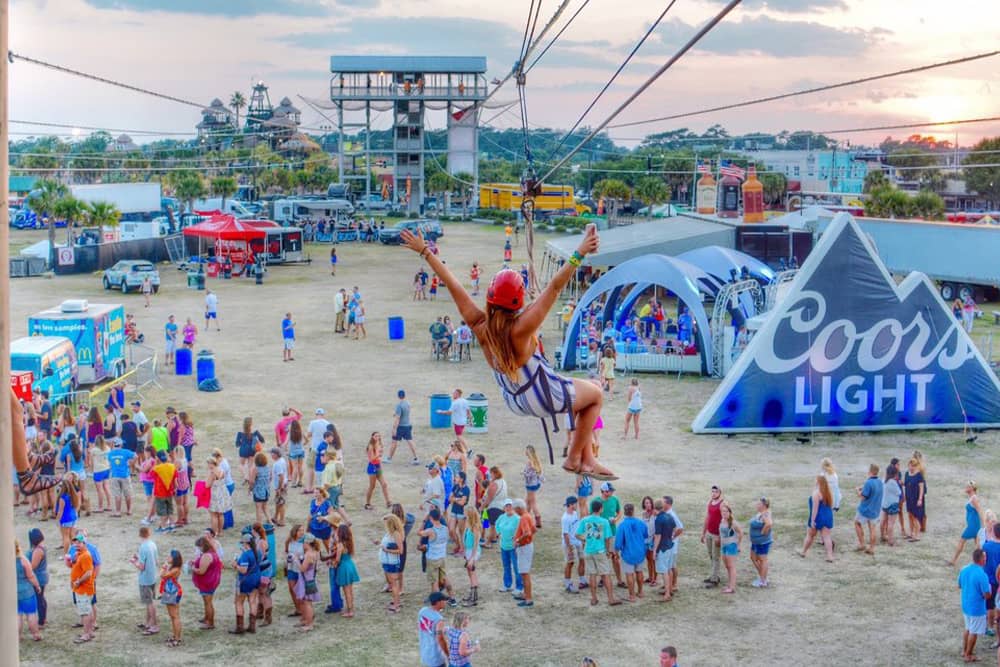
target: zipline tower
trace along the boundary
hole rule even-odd
[[[331,56],[331,99],[337,110],[339,182],[352,184],[356,193],[364,192],[367,199],[372,193],[370,172],[375,165],[371,139],[372,112],[392,111],[393,201],[408,211],[422,211],[425,191],[425,154],[435,161],[434,152],[425,140],[424,123],[425,109],[446,110],[448,119],[447,172],[452,175],[463,172],[472,174],[478,186],[478,105],[488,96],[485,57],[405,56]],[[349,112],[363,112],[363,119],[350,122],[345,118]],[[363,136],[352,142],[347,135],[363,132]],[[473,197],[477,196],[478,187],[473,187]]]

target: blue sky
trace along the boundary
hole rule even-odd
[[[322,99],[328,96],[330,54],[482,55],[488,58],[491,79],[510,70],[520,45],[528,0],[222,0],[12,0],[11,33],[13,51],[206,103],[216,96],[226,101],[235,89],[248,94],[251,83],[261,78],[269,84],[274,102],[287,95],[306,110],[303,120],[314,127],[330,123],[298,101],[296,95]],[[790,90],[801,86],[869,75],[996,48],[990,32],[975,27],[1000,22],[1000,4],[992,0],[955,0],[946,4],[924,0],[909,0],[903,5],[882,0],[748,0],[620,117],[622,121],[672,114]],[[988,61],[759,107],[686,120],[683,125],[698,130],[719,122],[734,131],[825,129],[996,115],[993,93],[1000,85],[998,62]],[[530,75],[527,88],[530,120],[537,125],[568,127],[665,5],[657,0],[593,1]],[[197,110],[72,78],[19,62],[11,67],[11,118],[166,131],[192,131],[199,117]],[[598,122],[723,4],[722,0],[681,0],[587,120]],[[962,127],[959,138],[965,144],[984,134],[1000,134],[1000,126]],[[660,124],[611,133],[624,139],[677,126]],[[511,113],[494,121],[501,128],[518,124]],[[878,132],[853,136],[855,142],[882,138]],[[547,20],[557,3],[545,2],[541,21]],[[498,93],[501,102],[515,99],[514,88]],[[583,2],[572,0],[563,20]]]

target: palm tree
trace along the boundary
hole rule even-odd
[[[113,203],[99,201],[88,203],[86,213],[89,224],[103,230],[104,227],[117,228],[121,217],[121,213]]]
[[[54,180],[44,179],[38,182],[38,191],[29,197],[27,204],[40,220],[48,216],[49,265],[50,269],[55,266],[55,233],[54,218],[56,205],[58,201],[69,193],[68,187]]]
[[[227,198],[235,194],[238,190],[238,186],[235,177],[221,176],[213,179],[211,183],[211,188],[212,194],[221,197],[220,209],[225,211],[225,204]]]
[[[189,212],[193,213],[193,201],[204,196],[205,192],[205,187],[201,177],[197,174],[191,173],[178,180],[175,186],[175,194],[178,199],[187,203]]]
[[[473,186],[470,184],[474,182],[474,177],[471,173],[465,172],[459,172],[454,175],[455,185],[462,197],[463,220],[467,217],[469,200],[471,197]]]
[[[247,102],[243,94],[236,90],[232,95],[229,102],[229,106],[234,109],[236,118],[235,117],[237,131],[239,130],[240,124],[240,111],[247,106]]]
[[[654,176],[646,176],[639,179],[636,185],[635,192],[636,196],[646,204],[648,208],[650,217],[652,217],[654,206],[668,201],[670,197],[670,189],[661,178]]]
[[[86,204],[82,201],[69,194],[57,200],[54,206],[54,213],[57,218],[61,218],[66,221],[67,235],[68,242],[72,241],[72,232],[74,224],[84,219],[87,208]]]

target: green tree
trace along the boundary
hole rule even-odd
[[[781,203],[787,192],[787,179],[785,175],[780,173],[760,173],[767,169],[762,165],[758,164],[758,178],[763,187],[763,196],[765,205],[770,206],[775,206]]]
[[[68,243],[72,238],[72,231],[75,224],[85,219],[87,208],[86,204],[82,201],[70,195],[66,195],[55,202],[54,209],[55,218],[66,220],[67,237]],[[50,226],[53,226],[54,221],[50,221]]]
[[[649,207],[651,216],[653,206],[664,203],[670,199],[670,189],[659,176],[646,176],[639,179],[635,188],[635,195],[644,203]]]
[[[121,213],[113,203],[98,201],[86,204],[86,218],[90,225],[103,229],[104,227],[117,228],[120,221]]]
[[[462,200],[463,214],[463,218],[467,217],[468,213],[468,207],[469,201],[472,195],[474,179],[473,175],[467,172],[457,172],[454,176],[454,184],[455,192],[459,194]]]
[[[982,167],[977,165],[997,164],[997,153],[979,153],[975,151],[1000,151],[1000,137],[983,139],[974,146],[970,155],[964,159],[963,164],[967,167],[963,172],[968,189],[984,197],[994,204],[1000,201],[1000,167]]]
[[[912,215],[928,220],[944,220],[945,204],[943,198],[936,193],[928,190],[922,190],[911,198],[910,203],[910,211]]]
[[[43,179],[37,183],[38,191],[28,199],[27,204],[40,220],[48,217],[49,267],[54,267],[56,262],[55,245],[55,219],[57,202],[69,194],[69,189],[65,185],[50,179]]]
[[[891,186],[877,187],[869,193],[869,197],[865,202],[865,215],[873,217],[896,218],[910,217],[912,209],[912,200],[906,193]]]
[[[592,192],[592,196],[596,199],[605,198],[605,204],[610,216],[613,216],[617,209],[620,202],[631,198],[631,190],[627,184],[619,179],[610,178],[598,181],[593,185]]]
[[[206,191],[204,183],[201,176],[195,173],[188,173],[177,181],[174,188],[176,197],[180,200],[187,203],[188,211],[193,213],[193,202],[198,199],[204,197]]]
[[[865,194],[870,193],[875,189],[890,186],[890,182],[888,177],[883,169],[876,169],[867,173],[864,180],[863,191]]]
[[[238,132],[239,131],[240,123],[240,111],[247,106],[247,102],[243,94],[239,91],[235,91],[231,96],[229,101],[229,105],[235,112],[235,126]]]
[[[212,179],[211,184],[211,191],[213,195],[221,197],[220,209],[224,211],[227,198],[235,194],[238,190],[238,185],[236,179],[230,176],[220,176]]]

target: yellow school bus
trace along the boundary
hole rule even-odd
[[[522,201],[521,184],[491,183],[480,184],[480,207],[512,211],[519,211]],[[541,194],[535,198],[535,209],[542,211],[566,211],[573,209],[578,214],[591,212],[590,208],[576,202],[572,186],[566,185],[553,185],[543,184]]]

